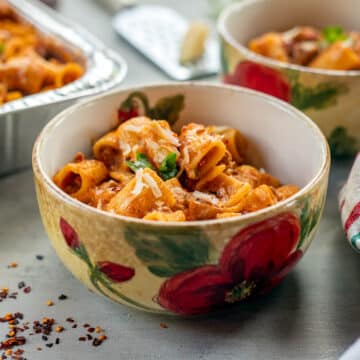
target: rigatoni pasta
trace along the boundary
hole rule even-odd
[[[360,33],[355,31],[351,32],[347,32],[338,26],[330,26],[325,28],[321,31],[313,27],[305,26],[298,26],[284,32],[268,32],[250,41],[248,47],[253,51],[258,54],[283,62],[306,66],[313,68],[336,70],[360,70]]]
[[[59,88],[81,77],[84,72],[84,66],[60,44],[52,38],[39,33],[32,25],[27,23],[4,1],[0,0],[0,104],[15,100],[25,96],[53,89]]]
[[[122,123],[96,141],[93,146],[93,155],[95,159],[85,159],[84,155],[77,155],[74,161],[67,164],[54,175],[54,181],[57,186],[74,198],[98,209],[125,216],[155,221],[190,221],[232,217],[266,208],[295,194],[300,189],[295,185],[282,185],[278,179],[265,172],[246,163],[248,147],[247,140],[241,132],[233,128],[209,126],[193,123],[183,126],[178,135],[165,120],[153,120],[145,116],[137,116]]]

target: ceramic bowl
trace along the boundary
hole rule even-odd
[[[358,0],[333,0],[330,7],[328,0],[314,0],[291,1],[291,6],[288,0],[244,0],[225,9],[219,18],[218,27],[221,38],[222,68],[225,82],[247,87],[267,93],[290,103],[304,112],[317,123],[328,139],[332,152],[335,156],[354,155],[360,148],[360,109],[358,102],[360,91],[360,71],[334,71],[315,69],[279,62],[256,54],[247,48],[248,41],[266,32],[273,31],[283,31],[299,25],[309,25],[321,28],[334,24],[339,25],[348,30],[360,30],[359,25],[360,16],[358,12],[353,10],[358,8]]]
[[[310,244],[319,221],[324,204],[329,172],[329,152],[326,140],[317,126],[302,113],[287,104],[272,97],[246,89],[220,85],[185,83],[171,83],[117,91],[76,105],[58,115],[45,127],[35,143],[33,153],[33,166],[39,207],[45,228],[55,250],[68,269],[89,288],[117,302],[147,311],[188,315],[202,313],[261,294],[276,285],[294,267]],[[255,163],[281,179],[285,183],[294,183],[303,188],[293,197],[264,210],[229,219],[176,223],[146,221],[117,215],[101,211],[78,202],[61,191],[52,181],[53,174],[79,151],[89,154],[93,140],[110,130],[117,122],[117,108],[132,91],[143,91],[151,104],[165,96],[183,94],[185,98],[185,107],[175,125],[175,130],[189,122],[224,125],[241,129],[262,157],[256,156]]]

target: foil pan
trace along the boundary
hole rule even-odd
[[[61,88],[25,97],[18,100],[6,103],[0,107],[0,176],[31,165],[31,151],[35,138],[42,128],[53,116],[79,99],[106,91],[119,85],[123,80],[127,71],[127,66],[122,57],[107,48],[99,41],[79,26],[70,22],[54,11],[36,0],[7,0],[14,8],[20,16],[33,25],[42,33],[52,36],[68,50],[83,60],[86,70],[85,74],[79,79]]]

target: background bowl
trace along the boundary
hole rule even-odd
[[[325,198],[330,164],[328,146],[319,129],[303,113],[274,98],[242,88],[190,83],[173,83],[117,91],[74,106],[55,117],[43,130],[34,146],[33,155],[33,167],[40,212],[48,235],[60,258],[73,274],[90,288],[118,302],[148,311],[173,313],[186,315],[202,313],[260,294],[276,285],[299,260],[310,243],[320,218]],[[55,186],[51,179],[55,172],[80,151],[90,154],[92,141],[111,129],[117,122],[117,110],[120,103],[133,91],[144,91],[151,104],[165,96],[180,94],[185,95],[185,108],[175,126],[175,130],[189,122],[226,125],[240,129],[262,156],[256,156],[254,161],[286,183],[295,183],[303,188],[293,197],[270,208],[235,218],[177,223],[146,221],[103,212],[74,200]]]
[[[360,19],[359,12],[355,11],[359,5],[357,0],[333,0],[330,7],[327,0],[311,0],[293,1],[290,6],[288,0],[245,0],[226,8],[219,18],[218,27],[222,41],[222,65],[225,82],[255,89],[270,94],[290,103],[307,114],[318,124],[328,139],[332,151],[336,156],[349,155],[355,155],[360,148],[360,109],[358,102],[360,91],[360,71],[334,71],[315,69],[283,63],[256,54],[247,48],[248,41],[266,32],[273,31],[283,31],[299,25],[309,25],[321,28],[331,25],[339,25],[348,30],[360,30],[359,25]]]

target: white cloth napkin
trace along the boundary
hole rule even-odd
[[[340,360],[359,360],[360,358],[360,340],[357,340],[352,346],[345,351],[339,359]]]
[[[356,251],[360,252],[360,152],[355,160],[354,164],[350,173],[347,181],[340,192],[339,197],[339,203],[342,222],[344,230],[350,244]]]

